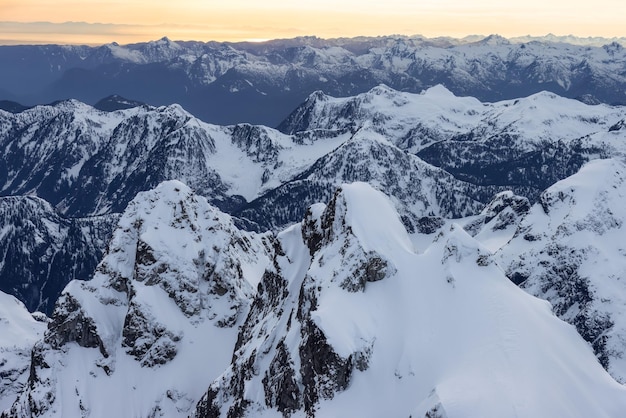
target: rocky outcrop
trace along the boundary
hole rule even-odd
[[[523,217],[527,214],[531,206],[529,200],[524,197],[515,195],[510,191],[506,191],[497,194],[490,203],[489,202],[477,217],[465,226],[465,230],[472,235],[480,233],[503,231],[509,229],[515,230]]]
[[[332,399],[349,386],[352,374],[357,370],[367,370],[370,345],[366,345],[349,354],[338,352],[315,317],[322,284],[326,282],[341,292],[365,292],[368,283],[382,280],[393,274],[394,269],[388,261],[374,250],[365,250],[353,230],[348,211],[348,205],[343,189],[338,189],[328,206],[316,205],[308,209],[302,224],[292,227],[278,236],[278,245],[272,269],[265,272],[247,319],[240,331],[231,366],[209,389],[197,406],[196,417],[245,416],[260,408],[276,409],[286,417],[300,410],[313,417],[319,402]],[[259,384],[263,389],[263,398],[248,397],[246,389],[251,384]],[[320,275],[315,270],[326,267],[330,276]]]

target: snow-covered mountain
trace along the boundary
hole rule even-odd
[[[593,348],[600,362],[619,382],[626,383],[626,284],[622,281],[626,270],[626,252],[623,239],[626,216],[624,201],[626,197],[626,166],[623,159],[610,159],[590,162],[576,174],[548,188],[532,208],[519,206],[516,212],[511,204],[501,204],[498,215],[487,222],[475,237],[496,252],[496,259],[511,280],[533,295],[550,301],[556,315],[575,326]],[[509,215],[515,212],[523,214],[515,217]]]
[[[590,105],[544,92],[518,99],[493,103],[483,103],[471,97],[458,97],[442,86],[433,87],[419,95],[398,92],[388,87],[379,86],[366,93],[348,98],[333,98],[318,92],[312,95],[278,127],[282,132],[303,136],[330,135],[334,132],[355,132],[367,122],[368,126],[405,151],[416,154],[425,161],[442,168],[460,179],[474,184],[501,186],[534,199],[546,188],[557,181],[575,173],[586,160],[624,154],[626,109],[621,106]]]
[[[14,297],[0,291],[0,412],[10,407],[24,387],[30,371],[31,351],[36,341],[42,337],[46,326],[46,316],[40,313],[30,314],[24,305]]]
[[[345,182],[364,181],[388,194],[393,200],[407,228],[412,231],[418,230],[428,217],[459,217],[477,213],[498,189],[494,187],[473,185],[456,179],[445,171],[426,163],[416,156],[401,150],[381,134],[365,126],[353,134],[341,145],[315,162],[310,168],[290,181],[270,191],[234,213],[244,219],[251,220],[265,228],[275,228],[289,223],[302,216],[309,205],[330,199],[337,186]]]
[[[303,221],[274,236],[239,231],[229,218],[179,182],[171,181],[138,195],[125,211],[95,278],[89,282],[72,282],[61,297],[43,340],[35,345],[29,382],[5,417],[196,416],[374,416],[465,417],[469,414],[486,417],[618,416],[626,407],[626,389],[609,377],[575,329],[554,317],[548,304],[521,291],[502,272],[489,251],[457,226],[443,230],[425,252],[417,253],[390,199],[363,182],[342,186],[327,205],[312,205]]]
[[[467,417],[618,416],[626,405],[626,389],[608,378],[576,331],[553,316],[549,305],[522,292],[504,276],[489,252],[457,226],[441,232],[425,253],[417,254],[393,206],[383,195],[362,182],[342,186],[328,205],[313,206],[304,221],[278,235],[282,251],[261,283],[250,314],[241,331],[231,367],[213,383],[199,404],[195,417],[242,416],[362,416]]]
[[[34,193],[50,202],[67,215],[89,215],[122,211],[137,192],[154,187],[162,181],[175,178],[187,182],[196,190],[224,208],[235,207],[290,179],[346,139],[342,137],[307,144],[269,128],[249,125],[226,127],[207,124],[196,119],[177,105],[156,108],[144,106],[111,112],[99,111],[74,99],[49,106],[39,106],[18,114],[0,112],[0,145],[5,151],[1,158],[0,175],[1,193],[14,195]]]
[[[171,178],[181,180],[222,209],[240,218],[239,224],[254,229],[279,229],[302,218],[309,205],[330,199],[336,187],[344,182],[365,181],[390,195],[409,230],[428,230],[443,224],[441,219],[475,214],[498,192],[509,189],[534,201],[545,188],[576,171],[587,160],[624,155],[626,110],[622,106],[588,105],[545,92],[513,101],[482,103],[473,98],[457,97],[440,85],[419,94],[402,93],[380,85],[368,92],[351,98],[335,98],[315,92],[280,125],[284,133],[267,127],[244,124],[225,127],[203,123],[176,105],[155,108],[146,105],[106,113],[74,100],[29,109],[17,114],[0,111],[0,188],[3,195],[35,194],[48,201],[65,216],[89,216],[121,212],[135,195]],[[16,265],[2,274],[3,289],[24,301],[29,308],[50,311],[60,290],[71,278],[89,277],[110,235],[110,229],[99,228],[95,247],[76,248],[88,263],[76,258],[73,250],[62,252],[72,257],[53,271],[64,273],[55,280],[54,292],[42,292],[49,276],[37,257],[14,254]],[[61,243],[52,244],[54,233],[42,232],[47,238],[27,244],[30,235],[3,234],[19,250],[31,254],[48,254],[43,265],[52,259],[59,263],[65,258],[56,256]],[[14,217],[5,217],[3,225],[14,231]],[[23,289],[15,281],[32,283]],[[69,271],[81,271],[81,275],[65,274]],[[20,217],[20,209],[11,209]]]
[[[622,154],[626,108],[602,105],[592,106],[544,92],[525,98],[488,104],[472,98],[455,96],[441,85],[419,94],[402,93],[380,85],[366,93],[350,98],[334,98],[318,93],[313,94],[281,124],[282,133],[266,127],[243,124],[224,127],[201,122],[177,105],[157,108],[143,106],[111,112],[102,112],[76,101],[65,101],[52,106],[39,106],[17,114],[0,111],[0,144],[5,151],[0,174],[2,194],[36,193],[70,216],[122,211],[138,191],[150,189],[161,181],[173,178],[180,179],[224,209],[234,210],[255,199],[290,181],[306,175],[315,162],[324,165],[320,160],[348,144],[384,137],[379,143],[390,145],[443,168],[461,180],[484,186],[500,186],[536,198],[546,187],[575,172],[586,160]],[[333,187],[344,181],[367,180],[346,175],[334,181]],[[304,203],[299,214],[285,221],[297,222],[306,207]]]
[[[544,90],[589,102],[626,103],[624,70],[626,65],[626,52],[618,40],[608,40],[602,45],[576,45],[580,40],[563,38],[521,39],[512,42],[496,35],[459,40],[442,38],[430,39],[418,36],[341,39],[326,40],[310,37],[255,43],[175,42],[165,38],[152,42],[122,46],[114,43],[92,48],[83,46],[22,46],[0,47],[0,91],[6,90],[4,99],[21,101],[29,105],[72,97],[92,104],[104,97],[116,94],[154,105],[178,103],[203,120],[223,124],[246,122],[276,126],[290,111],[315,90],[338,96],[350,96],[365,92],[382,82],[398,90],[416,92],[441,83],[458,95],[471,95],[483,101],[495,101],[526,96]]]
[[[0,47],[0,82],[30,83],[30,97],[108,97],[93,107],[75,99],[32,107],[0,102],[0,199],[0,292],[0,319],[0,411],[2,418],[135,416],[140,417],[286,416],[541,417],[621,417],[626,409],[626,257],[622,241],[626,213],[626,107],[605,102],[624,102],[626,52],[618,42],[601,46],[567,44],[558,38],[509,40],[497,36],[429,39],[416,36],[324,40],[308,38],[234,44],[160,41],[122,46],[114,43],[100,47]],[[251,124],[213,125],[192,115],[218,121],[235,109],[240,120],[272,120],[277,129]]]
[[[32,196],[9,196],[0,198],[0,290],[18,297],[30,311],[40,311],[50,314],[59,295],[68,282],[73,279],[91,279],[95,268],[102,256],[118,218],[115,214],[84,218],[66,218],[53,209],[45,200]]]
[[[228,366],[237,338],[238,327],[246,318],[254,291],[273,255],[273,238],[269,235],[257,235],[238,230],[229,216],[220,212],[180,182],[170,180],[151,191],[141,193],[131,202],[120,220],[109,247],[92,280],[71,282],[57,303],[45,336],[34,347],[28,385],[5,417],[35,417],[187,416],[207,386]]]

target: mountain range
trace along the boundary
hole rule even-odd
[[[7,232],[0,237],[7,249],[0,265],[0,289],[19,297],[31,309],[51,313],[55,301],[68,280],[89,278],[110,237],[118,215],[138,192],[148,190],[169,179],[181,180],[218,207],[236,216],[238,225],[253,230],[279,229],[301,219],[309,205],[330,199],[336,187],[344,182],[365,181],[383,190],[393,199],[408,231],[428,231],[437,219],[475,215],[498,191],[511,190],[534,201],[547,186],[576,172],[588,160],[623,155],[625,108],[587,104],[542,92],[526,98],[488,104],[469,97],[457,97],[440,85],[419,94],[402,93],[380,85],[369,92],[350,98],[333,98],[316,91],[279,126],[282,131],[251,124],[224,126],[206,124],[176,105],[155,108],[145,105],[112,112],[102,111],[74,100],[33,108],[16,114],[0,111],[0,145],[5,151],[0,160],[1,201],[6,208]],[[46,267],[52,260],[60,265],[52,271]],[[35,194],[44,201],[18,197]]]
[[[626,218],[626,107],[614,104],[623,90],[624,54],[621,45],[579,46],[543,40],[513,42],[494,36],[485,39],[365,38],[346,40],[294,39],[255,44],[228,44],[161,41],[127,46],[0,48],[0,54],[29,52],[34,64],[43,50],[49,62],[64,61],[54,72],[90,83],[100,70],[117,83],[129,74],[151,83],[164,81],[162,95],[193,73],[202,87],[220,85],[226,98],[219,108],[236,124],[216,125],[192,108],[132,95],[133,101],[106,87],[87,104],[74,98],[32,107],[5,102],[0,111],[0,409],[1,418],[137,416],[142,417],[344,416],[483,417],[619,417],[626,408],[626,307],[624,229]],[[246,114],[259,106],[255,93],[264,98],[259,120],[272,113],[272,127],[252,123]],[[285,100],[267,85],[298,93]],[[72,70],[72,54],[89,69]],[[513,67],[528,63],[523,77]],[[570,71],[579,59],[587,65]]]
[[[574,45],[566,38],[551,37],[508,40],[496,35],[459,40],[450,38],[394,37],[323,39],[308,37],[259,43],[174,42],[167,38],[145,43],[127,45],[109,44],[97,47],[48,45],[40,46],[0,46],[0,99],[31,105],[72,98],[91,104],[113,94],[157,106],[177,103],[202,120],[217,124],[250,123],[275,127],[314,90],[321,90],[333,96],[351,96],[365,92],[382,83],[398,90],[416,93],[441,83],[457,95],[475,97],[482,101],[495,101],[522,97],[545,90],[570,98],[577,98],[588,103],[626,103],[624,90],[626,57],[623,43],[608,39],[604,45]]]

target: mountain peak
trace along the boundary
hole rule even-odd
[[[183,47],[177,43],[171,40],[166,36],[163,37],[155,41],[151,41],[146,44],[155,47],[160,47],[164,48],[168,50],[176,51],[184,49],[183,48]]]
[[[366,251],[374,251],[381,254],[389,254],[400,249],[411,252],[412,247],[405,228],[400,220],[399,215],[387,196],[363,181],[349,184],[343,184],[337,191],[333,199],[326,209],[331,212],[325,215],[324,224],[331,224],[331,236],[336,236],[348,231],[354,235]]]
[[[445,85],[441,84],[437,84],[421,92],[421,94],[433,97],[444,98],[452,98],[456,97],[455,94],[450,91]]]
[[[381,83],[370,90],[370,93],[373,94],[379,95],[383,94],[398,93],[398,91],[392,88],[385,84]]]
[[[40,415],[52,414],[55,409],[64,411],[64,415],[79,416],[87,403],[93,417],[126,416],[130,410],[140,410],[139,415],[148,417],[158,411],[165,416],[185,416],[204,389],[227,367],[237,340],[238,327],[247,315],[254,290],[263,273],[272,264],[268,253],[272,247],[271,237],[239,231],[233,224],[231,217],[222,213],[180,181],[172,180],[159,184],[155,189],[137,194],[125,211],[93,279],[88,282],[71,281],[58,301],[46,336],[34,349],[30,384],[13,405],[12,416],[19,416],[16,411],[29,410],[33,392],[51,394],[38,405]],[[60,396],[68,385],[76,385],[78,398]],[[78,363],[85,365],[77,368],[63,366]],[[94,378],[101,383],[93,386]]]
[[[480,41],[478,43],[481,45],[493,46],[510,45],[511,43],[509,40],[499,35],[495,34],[491,34]]]
[[[321,90],[316,90],[309,95],[306,100],[306,103],[314,103],[320,101],[325,101],[329,99],[329,96]]]

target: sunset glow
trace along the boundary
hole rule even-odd
[[[299,0],[289,2],[237,0],[222,2],[194,0],[164,1],[130,0],[58,0],[0,0],[0,43],[84,43],[88,44],[112,42],[127,43],[151,40],[166,36],[177,40],[224,41],[258,40],[313,35],[325,38],[386,35],[393,34],[461,37],[472,34],[486,34],[497,33],[505,36],[544,35],[548,33],[563,35],[618,37],[625,36],[623,18],[626,7],[622,0],[599,0],[595,2],[530,0],[515,3],[490,0],[471,1],[445,0],[412,1],[394,0],[383,2],[346,0],[307,2]]]

